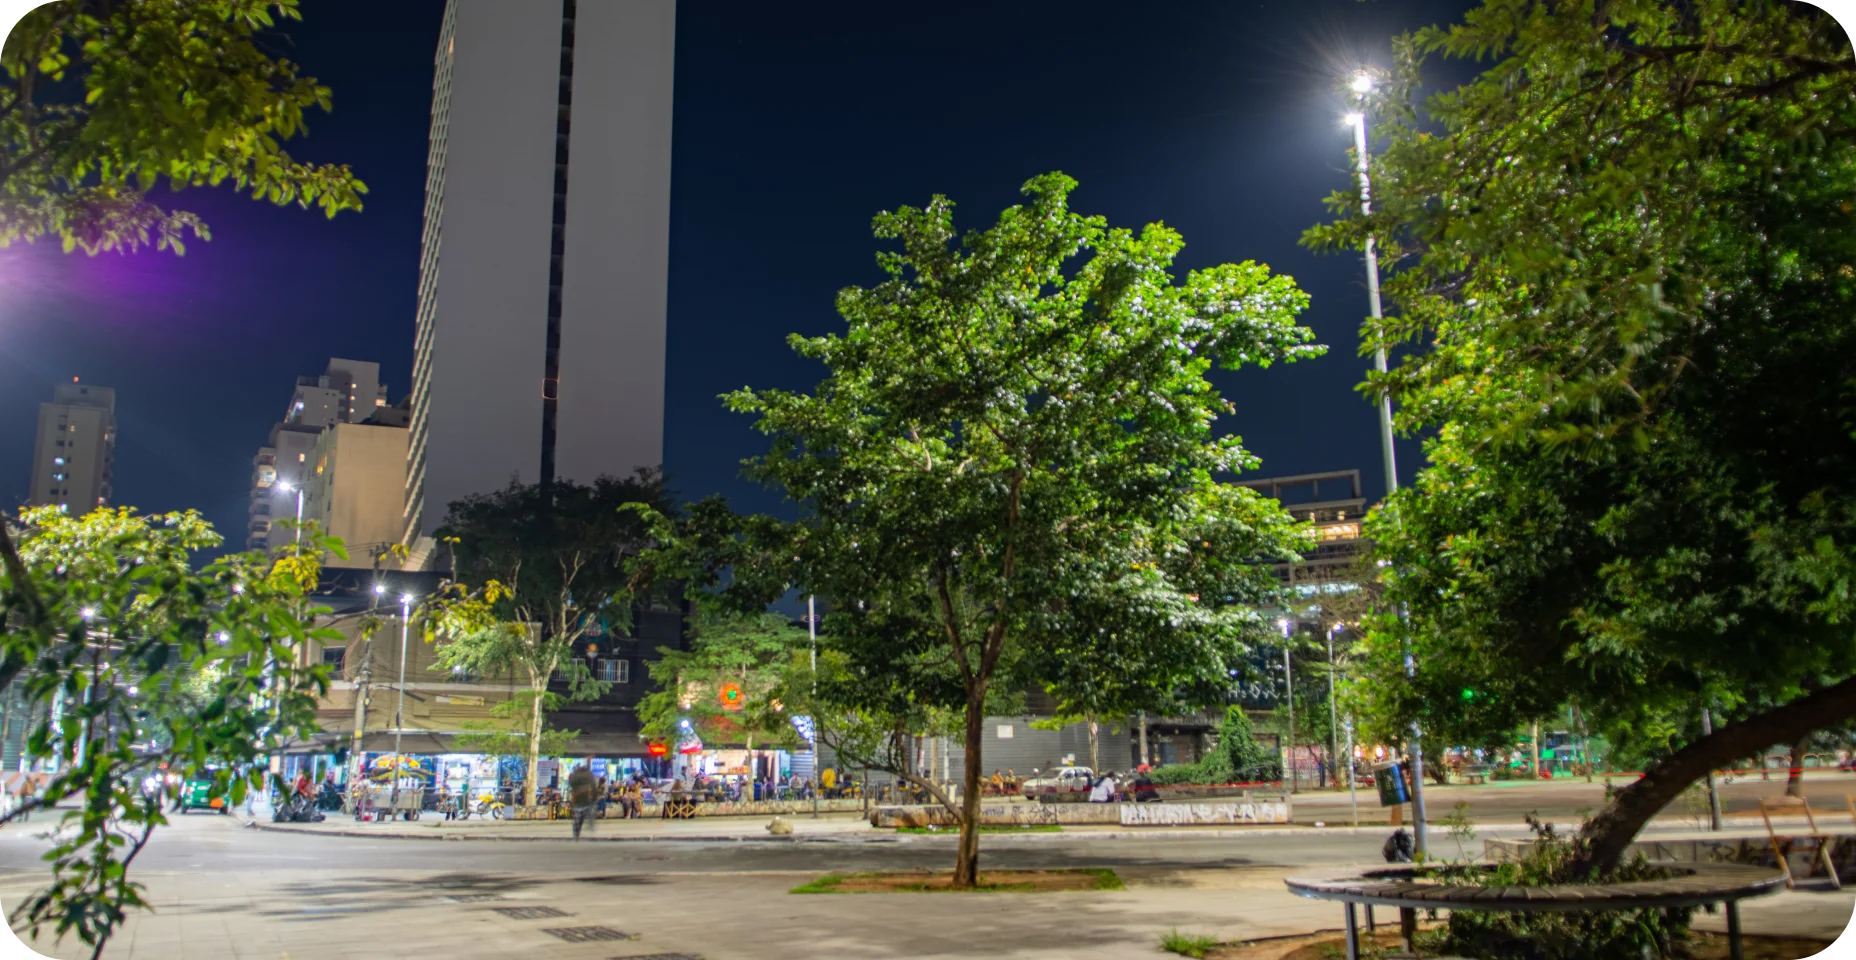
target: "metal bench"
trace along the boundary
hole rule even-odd
[[[1533,887],[1446,884],[1427,877],[1434,867],[1404,864],[1285,879],[1289,891],[1303,897],[1343,902],[1348,960],[1359,960],[1360,950],[1356,905],[1377,906],[1397,907],[1407,952],[1416,931],[1418,910],[1463,910],[1493,912],[1564,912],[1678,908],[1719,904],[1725,905],[1731,960],[1744,960],[1738,901],[1775,892],[1788,879],[1785,873],[1760,867],[1732,865],[1682,865],[1669,867],[1675,875],[1663,881]]]

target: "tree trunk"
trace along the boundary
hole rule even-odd
[[[974,680],[968,688],[965,722],[963,789],[961,800],[960,834],[957,858],[952,885],[956,888],[973,888],[978,881],[980,803],[981,799],[980,777],[982,762],[982,736],[984,723],[985,689],[983,681]]]
[[[1639,780],[1616,792],[1605,808],[1582,828],[1579,839],[1582,849],[1568,867],[1568,875],[1578,877],[1596,870],[1607,873],[1615,869],[1626,849],[1647,821],[1710,771],[1779,742],[1796,741],[1815,730],[1833,726],[1856,715],[1856,676],[1776,708],[1716,730],[1649,767]]]
[[[524,806],[533,807],[537,802],[539,767],[539,758],[542,730],[542,707],[546,686],[545,673],[542,680],[532,686],[534,696],[531,713],[524,794]]]
[[[1788,779],[1785,795],[1794,798],[1803,796],[1802,784],[1804,760],[1809,747],[1810,735],[1808,733],[1794,741],[1791,749]]]

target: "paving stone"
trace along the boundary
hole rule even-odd
[[[573,915],[552,906],[520,906],[518,907],[491,907],[490,911],[510,919],[524,920],[560,918]]]
[[[556,928],[543,929],[542,932],[567,942],[577,943],[603,941],[618,941],[636,939],[636,935],[626,933],[602,926],[584,926],[580,927]]]

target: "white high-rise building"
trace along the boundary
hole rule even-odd
[[[667,0],[449,0],[437,48],[402,540],[415,547],[441,524],[448,504],[470,494],[558,478],[583,482],[662,463],[675,3]]]
[[[380,383],[378,362],[332,358],[321,376],[299,376],[282,419],[273,426],[266,444],[254,455],[248,511],[247,549],[275,548],[293,541],[295,531],[273,522],[280,519],[296,520],[298,499],[314,465],[311,457],[324,430],[338,423],[361,423],[388,411],[386,385]]]
[[[112,494],[113,459],[116,430],[113,389],[83,384],[73,378],[73,383],[56,385],[52,402],[40,404],[29,504],[35,506],[58,505],[77,516],[108,504]]]

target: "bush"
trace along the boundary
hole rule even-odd
[[[1632,911],[1516,913],[1454,911],[1444,927],[1423,936],[1426,952],[1490,960],[1644,960],[1682,956],[1689,937],[1690,910],[1645,909]],[[1575,852],[1574,844],[1557,836],[1552,828],[1529,816],[1528,821],[1538,840],[1521,859],[1486,871],[1457,866],[1444,868],[1441,879],[1447,884],[1502,886],[1560,886],[1667,879],[1669,870],[1648,864],[1640,854],[1610,875],[1580,878],[1568,876],[1567,868]]]
[[[1256,741],[1251,721],[1239,706],[1228,707],[1224,720],[1220,725],[1217,745],[1197,763],[1168,765],[1153,770],[1149,777],[1158,785],[1201,785],[1280,780],[1282,776],[1281,759]]]

